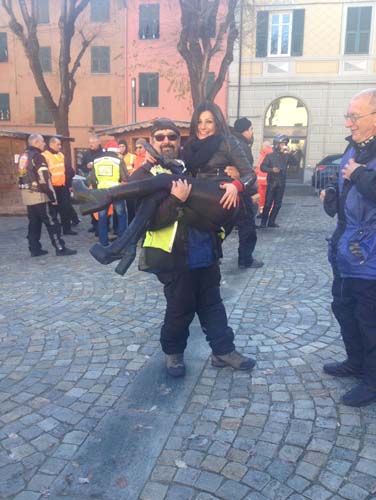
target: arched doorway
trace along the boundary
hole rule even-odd
[[[293,181],[299,181],[303,182],[306,151],[306,144],[308,124],[308,113],[306,108],[302,101],[295,97],[288,96],[281,97],[273,101],[268,108],[265,115],[264,126],[264,141],[268,140],[272,141],[273,137],[278,134],[286,134],[290,139],[290,148],[296,156],[298,160],[299,166],[293,167],[289,167],[287,174],[287,179]]]

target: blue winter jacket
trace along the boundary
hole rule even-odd
[[[362,162],[364,166],[354,170],[349,182],[342,178],[342,171],[348,161],[356,156],[356,149],[352,146],[345,151],[341,164],[338,181],[338,222],[336,230],[329,244],[329,259],[333,266],[335,271],[345,278],[359,278],[369,280],[376,280],[376,154],[368,162]]]

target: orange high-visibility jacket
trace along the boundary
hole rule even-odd
[[[66,182],[65,166],[63,153],[59,152],[57,153],[53,153],[47,150],[42,153],[46,160],[51,177],[52,185],[57,187],[60,186],[64,186]]]

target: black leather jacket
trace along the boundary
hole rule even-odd
[[[222,140],[217,151],[213,155],[205,166],[199,169],[196,176],[199,178],[211,178],[216,181],[225,182],[232,182],[232,180],[225,172],[225,168],[229,166],[235,166],[238,170],[240,174],[240,180],[243,184],[246,187],[255,183],[257,179],[257,177],[253,170],[251,165],[237,139],[230,135],[226,140]]]

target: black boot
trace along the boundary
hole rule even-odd
[[[116,260],[122,259],[115,271],[123,276],[136,256],[137,243],[146,231],[154,214],[159,204],[166,196],[167,192],[158,192],[144,199],[140,205],[131,224],[128,227],[125,232],[110,245],[106,247],[98,244],[93,245],[90,251],[91,255],[100,263],[106,265]]]

